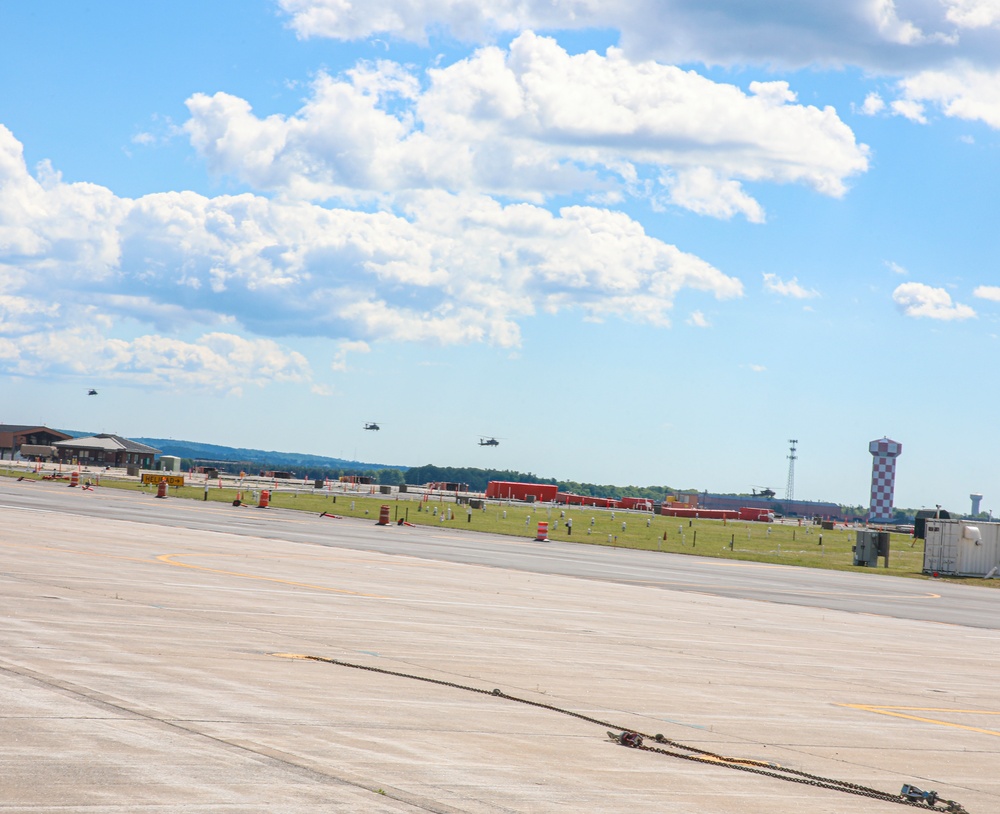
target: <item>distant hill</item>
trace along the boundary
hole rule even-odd
[[[171,439],[142,437],[131,439],[161,450],[165,454],[212,464],[222,463],[245,464],[250,468],[293,471],[297,473],[337,470],[360,471],[390,469],[405,471],[409,468],[404,466],[355,461],[302,453],[293,453],[244,448],[235,448],[219,445]]]

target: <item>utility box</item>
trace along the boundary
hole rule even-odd
[[[181,466],[181,461],[180,457],[167,455],[162,455],[159,460],[161,471],[176,472],[180,472]]]
[[[853,548],[854,554],[854,566],[878,567],[878,557],[884,557],[885,567],[889,568],[890,533],[882,531],[860,530],[856,532],[856,543]]]
[[[384,484],[379,486],[379,494],[391,494],[392,490],[391,485],[386,485]]]

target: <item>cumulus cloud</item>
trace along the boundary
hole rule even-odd
[[[884,110],[886,106],[884,101],[880,95],[876,92],[872,92],[867,95],[861,108],[862,115],[876,115]]]
[[[758,202],[744,192],[738,181],[723,179],[706,166],[683,171],[673,178],[667,177],[663,183],[669,190],[670,200],[675,204],[700,214],[710,215],[719,218],[728,219],[737,214],[743,214],[750,222],[761,223],[765,220],[764,211]]]
[[[695,311],[691,313],[687,321],[687,324],[693,327],[705,328],[710,327],[710,323],[701,311]]]
[[[554,3],[550,0],[495,0],[489,3],[469,3],[464,0],[278,0],[291,28],[302,38],[321,37],[354,41],[378,34],[424,43],[433,32],[445,31],[460,40],[475,43],[493,42],[499,33],[532,30],[610,29],[619,31],[622,46],[631,56],[672,62],[735,65],[756,64],[796,68],[808,65],[859,65],[867,69],[890,72],[922,67],[950,58],[967,33],[978,34],[972,46],[987,59],[996,48],[995,30],[999,14],[996,0],[845,0],[835,3],[809,3],[769,0],[750,4],[736,0],[622,0],[613,4],[587,0]]]
[[[920,111],[921,117],[908,116],[921,121],[924,104],[932,104],[941,110],[944,115],[971,121],[980,121],[995,129],[1000,129],[1000,69],[986,70],[963,64],[946,71],[924,71],[900,81],[902,99],[896,104]]]
[[[946,18],[961,27],[975,29],[997,26],[1000,21],[1000,0],[945,0],[946,12]]]
[[[4,371],[13,375],[30,376],[40,375],[97,376],[106,381],[123,381],[148,387],[163,387],[241,393],[244,387],[251,384],[258,386],[274,382],[307,382],[311,375],[308,363],[302,355],[282,348],[272,340],[250,339],[223,333],[206,334],[193,343],[157,335],[142,335],[129,340],[109,338],[92,326],[74,326],[59,330],[24,333],[14,341],[0,336],[0,362]]]
[[[895,115],[898,115],[920,124],[927,124],[924,105],[917,101],[910,99],[899,99],[891,102],[890,108]]]
[[[788,281],[783,280],[773,273],[764,273],[763,278],[764,286],[766,290],[780,295],[798,299],[808,299],[820,296],[820,293],[814,289],[807,289],[800,285],[795,277]]]
[[[230,175],[254,187],[298,199],[359,201],[410,190],[432,189],[500,195],[539,204],[553,195],[583,192],[609,201],[627,194],[644,194],[661,180],[669,202],[724,219],[739,213],[755,222],[763,221],[763,209],[743,188],[744,182],[802,183],[830,196],[844,195],[847,179],[868,169],[868,151],[832,109],[799,104],[786,82],[753,82],[749,92],[656,62],[631,62],[619,49],[571,55],[551,39],[528,32],[517,37],[506,51],[489,46],[450,66],[428,71],[421,82],[395,63],[383,62],[357,68],[341,77],[319,76],[305,105],[293,115],[258,118],[247,101],[224,93],[194,95],[187,102],[191,117],[185,126],[193,145],[215,172]]]
[[[970,307],[962,304],[954,303],[946,290],[929,286],[921,283],[910,282],[902,284],[893,291],[893,299],[899,309],[905,316],[917,318],[926,318],[945,321],[970,319],[976,316],[975,311]]]
[[[997,76],[1000,71],[1000,0],[843,0],[837,3],[806,3],[772,0],[749,4],[735,0],[625,0],[612,4],[586,0],[559,4],[546,0],[501,0],[480,4],[452,0],[279,0],[291,28],[302,38],[317,37],[350,40],[381,34],[424,43],[430,35],[446,32],[468,43],[491,43],[500,33],[592,29],[617,30],[622,51],[632,61],[651,59],[673,64],[756,65],[781,68],[858,66],[870,73],[900,78],[899,98],[889,104],[890,110],[917,123],[927,122],[922,103],[940,105],[945,115],[980,120],[995,128],[1000,115],[996,101]],[[881,111],[886,101],[874,94],[867,98],[861,111],[868,115]]]
[[[131,200],[94,185],[65,183],[46,167],[37,179],[26,170],[19,142],[0,125],[0,305],[3,370],[29,373],[44,368],[142,371],[153,381],[191,382],[212,374],[229,389],[242,370],[244,381],[306,380],[311,372],[303,359],[272,341],[309,335],[347,341],[344,352],[362,352],[362,344],[382,339],[449,344],[479,342],[514,348],[520,343],[520,320],[542,312],[576,311],[589,320],[615,318],[666,326],[679,291],[696,290],[721,299],[742,296],[742,284],[699,258],[647,235],[641,225],[623,213],[585,206],[568,206],[555,213],[528,203],[503,204],[483,195],[417,190],[395,196],[395,211],[363,212],[245,194],[210,198],[191,192],[158,193]],[[167,338],[191,327],[193,317],[200,324],[215,322],[219,330],[194,343]],[[135,338],[99,340],[114,328]],[[236,340],[247,331],[265,339]],[[162,337],[143,330],[155,324]]]
[[[1000,286],[984,286],[978,286],[973,292],[973,296],[978,298],[996,302],[1000,302]]]

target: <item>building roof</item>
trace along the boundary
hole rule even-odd
[[[52,435],[66,439],[72,438],[69,434],[40,425],[30,425],[4,424],[0,423],[0,438],[5,442],[12,441],[16,436],[33,434],[40,432],[46,432]]]
[[[103,433],[96,435],[56,442],[54,446],[65,448],[112,451],[124,451],[132,453],[151,454],[159,454],[162,450],[112,434]]]

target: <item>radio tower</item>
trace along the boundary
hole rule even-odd
[[[786,489],[785,499],[789,501],[794,500],[794,472],[796,457],[796,446],[798,442],[796,439],[790,439],[790,453],[788,457],[789,462],[788,475]]]

